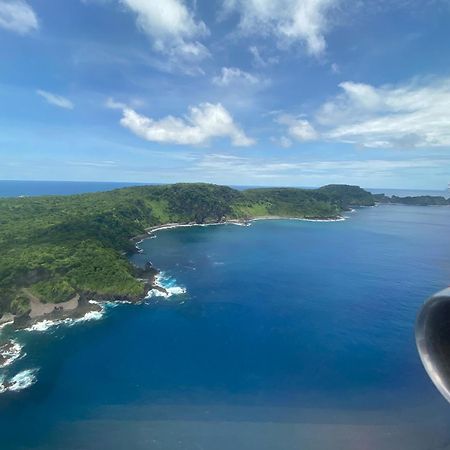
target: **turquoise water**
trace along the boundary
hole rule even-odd
[[[186,288],[186,293],[165,298],[153,297],[141,305],[109,305],[103,317],[81,323],[51,327],[46,332],[32,331],[12,334],[7,328],[2,332],[21,343],[26,354],[3,372],[9,377],[28,369],[35,369],[36,383],[23,390],[0,394],[0,449],[40,449],[218,449],[334,449],[450,449],[450,406],[441,398],[424,373],[415,350],[413,329],[416,312],[425,297],[448,285],[450,272],[450,207],[383,206],[357,210],[344,222],[321,223],[283,220],[254,222],[250,227],[230,225],[173,229],[159,232],[158,237],[139,244],[145,252],[134,257],[137,264],[149,259],[164,272],[166,286]]]

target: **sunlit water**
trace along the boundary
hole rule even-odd
[[[382,206],[358,210],[345,222],[318,223],[282,220],[254,222],[249,228],[233,225],[174,229],[158,232],[158,237],[139,244],[145,251],[134,259],[139,264],[149,259],[165,273],[162,281],[175,293],[167,298],[153,296],[140,305],[106,305],[104,314],[81,322],[57,325],[43,330],[14,333],[5,327],[2,337],[12,337],[23,347],[21,356],[0,372],[9,379],[28,370],[34,378],[28,387],[0,394],[0,449],[159,449],[163,450],[296,449],[374,449],[450,449],[450,409],[427,378],[416,353],[413,332],[415,316],[425,298],[448,284],[450,277],[450,207],[428,207]]]

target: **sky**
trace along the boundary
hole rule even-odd
[[[233,185],[270,186],[317,186],[333,183],[346,183],[375,188],[446,189],[450,179],[450,0],[33,0],[0,0],[0,179],[25,180],[120,181],[158,183],[199,181]]]

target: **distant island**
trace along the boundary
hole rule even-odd
[[[18,324],[47,315],[73,316],[97,308],[89,300],[117,300],[138,301],[145,297],[149,289],[157,287],[154,282],[157,271],[150,263],[143,268],[135,267],[129,260],[130,254],[137,251],[135,242],[148,236],[155,228],[168,224],[197,224],[222,223],[274,217],[316,220],[340,220],[342,213],[355,207],[372,206],[377,202],[390,203],[402,203],[399,198],[373,195],[357,186],[341,185],[330,185],[317,189],[277,188],[263,188],[240,191],[229,187],[198,183],[132,187],[90,194],[0,199],[0,243],[2,251],[0,262],[0,324],[14,320]],[[441,204],[439,200],[426,200],[413,203],[403,198],[405,204]]]
[[[448,199],[442,196],[431,196],[427,195],[421,196],[414,196],[400,197],[395,195],[391,196],[388,196],[384,194],[374,194],[373,196],[374,200],[378,203],[397,204],[409,205],[414,206],[445,206],[450,205],[450,198]]]

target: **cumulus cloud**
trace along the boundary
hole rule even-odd
[[[202,59],[209,54],[205,46],[196,39],[209,33],[204,22],[197,20],[182,0],[119,0],[120,4],[133,13],[136,17],[136,23],[138,28],[152,39],[154,49],[170,56],[194,61]]]
[[[138,136],[149,141],[164,143],[171,143],[183,145],[203,145],[208,144],[211,139],[219,137],[228,137],[234,146],[249,146],[254,144],[254,140],[248,137],[234,121],[231,115],[221,104],[202,103],[197,106],[189,108],[189,112],[185,117],[181,118],[170,116],[157,120],[142,115],[130,108],[123,109],[123,116],[120,122],[122,126],[128,129]]]
[[[276,122],[282,125],[287,125],[287,131],[291,138],[293,138],[299,141],[310,141],[318,139],[318,133],[314,128],[309,122],[309,121],[302,118],[297,118],[293,116],[287,114],[283,114],[276,119]],[[286,143],[288,138],[284,137],[284,142]]]
[[[316,114],[317,123],[324,126],[323,136],[330,140],[352,143],[367,147],[380,147],[384,148],[401,147],[437,147],[450,146],[450,78],[431,81],[417,81],[397,86],[389,85],[377,87],[362,83],[346,82],[339,84],[342,92],[334,98],[323,105]]]
[[[221,71],[220,75],[213,77],[212,81],[215,85],[224,87],[233,84],[243,84],[254,85],[258,84],[260,80],[255,76],[249,73],[238,68],[232,67],[223,67]]]
[[[224,8],[226,13],[237,12],[240,16],[240,28],[244,33],[271,35],[275,36],[281,44],[296,42],[300,42],[304,44],[308,53],[317,56],[321,55],[326,47],[325,35],[329,28],[328,16],[341,0],[225,0]]]
[[[287,126],[287,131],[290,137],[302,141],[322,139],[331,142],[348,143],[370,148],[426,148],[450,146],[450,78],[435,80],[416,80],[407,84],[376,86],[348,81],[339,84],[340,93],[325,103],[309,118],[297,118],[287,115],[280,116],[276,121],[280,124]]]
[[[68,99],[64,97],[42,90],[37,90],[36,93],[43,98],[50,104],[61,108],[68,109],[73,109],[74,107],[73,103]]]
[[[25,34],[38,29],[38,19],[32,7],[24,0],[0,0],[0,28],[1,28],[21,34]]]

